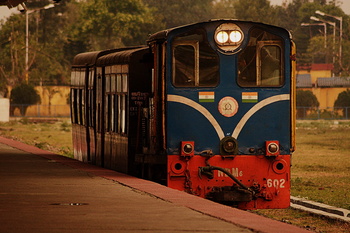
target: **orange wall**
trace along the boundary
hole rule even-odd
[[[35,88],[40,96],[41,100],[41,104],[35,105],[28,107],[26,114],[27,117],[34,116],[48,117],[51,116],[70,116],[70,107],[67,103],[67,99],[69,98],[70,88],[69,86],[37,86]],[[20,116],[19,110],[17,108],[14,112],[15,116]],[[50,98],[49,97],[51,94],[51,106],[49,106],[49,102]]]
[[[340,93],[350,88],[340,87],[334,87],[332,88],[301,88],[299,89],[306,90],[310,90],[316,97],[319,102],[319,108],[325,109],[328,108],[333,108],[335,100],[338,98],[339,93]]]

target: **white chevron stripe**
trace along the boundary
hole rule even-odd
[[[237,139],[242,129],[246,123],[250,118],[253,114],[254,114],[259,110],[264,107],[275,102],[286,100],[288,100],[290,99],[290,95],[288,94],[281,94],[283,95],[278,95],[267,98],[254,105],[241,119],[234,130],[231,136]]]
[[[224,137],[224,133],[221,127],[217,121],[208,110],[201,105],[188,98],[182,96],[176,95],[168,95],[168,101],[176,102],[184,104],[191,107],[195,109],[208,119],[208,120],[212,125],[216,131],[220,140]],[[289,94],[281,94],[283,95],[278,95],[267,98],[254,105],[242,118],[237,125],[233,132],[231,136],[237,139],[242,129],[246,123],[250,118],[253,115],[259,110],[264,107],[268,105],[279,101],[287,100],[291,99]]]
[[[174,95],[168,95],[168,101],[176,102],[184,104],[193,108],[200,112],[201,114],[207,118],[212,125],[216,131],[220,139],[224,138],[224,133],[219,124],[209,111],[201,105],[196,102],[192,101],[192,100],[182,96]]]

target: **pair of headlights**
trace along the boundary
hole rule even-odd
[[[221,24],[216,30],[214,36],[215,41],[219,48],[226,52],[234,52],[241,44],[244,38],[244,35],[242,31],[236,24],[232,23],[224,23],[226,24]]]
[[[236,44],[242,41],[243,37],[242,32],[237,30],[232,30],[234,31],[218,31],[216,35],[216,42],[221,45],[223,45],[228,44],[228,45],[232,44]]]

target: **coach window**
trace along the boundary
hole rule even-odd
[[[110,75],[110,81],[111,87],[110,91],[110,95],[107,101],[108,101],[109,105],[108,110],[108,114],[111,118],[110,124],[109,124],[108,128],[112,131],[116,133],[122,134],[126,134],[127,130],[126,113],[127,100],[128,86],[128,65],[116,65],[112,67],[112,72],[117,72]]]
[[[94,78],[94,69],[90,67],[89,72],[88,86],[87,95],[87,108],[88,114],[87,112],[88,118],[87,126],[93,127],[94,125],[94,111],[95,113],[94,106],[94,95],[93,97],[94,91],[93,92],[94,84],[93,85]]]
[[[77,122],[78,124],[77,108],[77,89],[72,88],[71,91],[71,97],[70,95],[71,101],[71,115],[72,123],[76,124]]]
[[[125,134],[126,132],[126,105],[127,99],[126,99],[128,88],[128,76],[127,74],[123,74],[122,77],[122,93],[121,114],[121,133]]]
[[[201,29],[197,29],[174,38],[172,45],[172,74],[173,78],[172,80],[175,87],[212,87],[217,85],[219,80],[219,58],[216,52],[212,49],[207,40],[205,30]]]
[[[111,80],[110,75],[106,74],[105,76],[106,84],[105,89],[106,93],[105,98],[105,128],[107,132],[110,131],[111,125]]]
[[[77,109],[76,107],[77,111],[76,117],[77,119],[77,124],[81,124],[81,89],[77,89],[76,97]]]
[[[80,89],[79,92],[81,103],[79,107],[80,109],[79,108],[80,114],[80,123],[81,125],[85,125],[85,96],[84,92],[85,93],[83,89]]]
[[[114,131],[115,127],[115,102],[116,84],[116,78],[115,74],[112,74],[111,77],[111,86],[110,101],[111,121],[110,130],[113,131]]]
[[[283,46],[282,38],[259,29],[252,30],[250,40],[247,47],[239,54],[238,63],[238,84],[243,87],[281,87],[284,83],[284,73]]]

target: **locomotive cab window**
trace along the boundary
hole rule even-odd
[[[192,42],[183,43],[178,43],[174,44],[173,51],[173,72],[174,82],[175,86],[187,86],[189,87],[194,86],[198,86],[199,82],[198,71],[198,43]]]
[[[240,54],[238,60],[238,84],[243,87],[281,87],[284,83],[284,58],[282,46],[283,44],[282,39],[276,36],[258,29],[254,29],[248,45]]]
[[[208,43],[206,39],[204,30],[198,29],[175,38],[172,44],[172,80],[175,87],[212,87],[217,85],[219,80],[219,59],[217,54]]]

